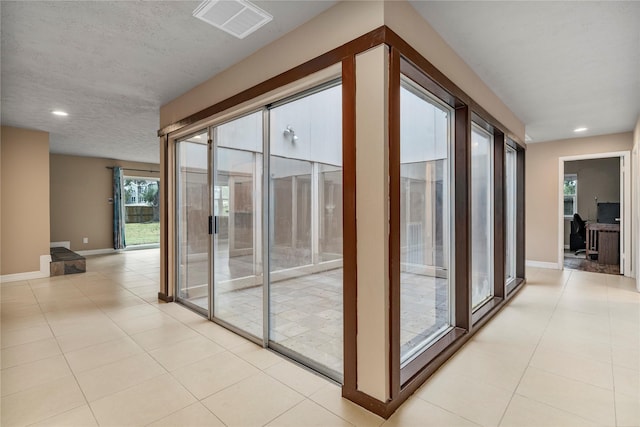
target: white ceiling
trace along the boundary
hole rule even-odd
[[[331,6],[333,1],[253,1],[275,17],[272,21],[242,41],[193,17],[192,13],[200,1],[36,1],[2,1],[0,5],[1,21],[1,102],[2,124],[41,130],[50,132],[50,151],[58,153],[150,162],[159,162],[158,130],[160,106],[268,44]],[[69,117],[60,118],[50,114],[55,108],[69,112]]]
[[[1,124],[50,131],[51,152],[151,162],[158,162],[157,128],[160,106],[250,54],[330,7],[334,1],[254,1],[275,19],[242,41],[191,17],[199,1],[158,1],[1,2]],[[572,129],[580,125],[590,128],[583,136],[632,130],[640,110],[640,2],[435,2],[413,1],[414,6],[526,125],[533,142],[574,137]],[[69,111],[69,117],[60,118],[50,114],[55,108]]]
[[[449,2],[413,1],[413,5],[421,14],[480,77],[526,125],[526,133],[536,142],[628,131],[632,130],[640,114],[640,1],[617,2],[611,1],[455,1]],[[572,131],[578,127],[588,127],[588,131],[578,134]]]

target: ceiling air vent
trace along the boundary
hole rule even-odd
[[[248,1],[244,0],[206,0],[193,11],[193,16],[202,20],[240,39],[244,38],[273,19],[271,15]]]

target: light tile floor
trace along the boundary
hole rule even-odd
[[[328,270],[284,280],[273,281],[270,288],[271,330],[269,339],[327,368],[335,378],[341,378],[343,370],[343,311],[342,304],[343,268],[334,268]],[[406,356],[449,325],[448,298],[448,280],[425,275],[401,272],[401,321],[400,326],[401,358]],[[214,298],[215,304],[214,312],[216,318],[257,337],[262,338],[263,330],[263,287],[259,285],[237,289],[217,291]],[[201,283],[207,281],[208,263],[203,256],[196,261],[189,262],[188,269],[190,276],[189,282],[197,285],[198,292],[192,292],[190,298],[183,297],[196,306],[207,309],[208,297],[203,295]],[[225,281],[231,279],[229,268],[241,273],[238,277],[253,274],[247,257],[236,257],[231,259],[220,257],[223,272],[219,273]]]
[[[157,426],[309,426],[640,426],[640,298],[631,280],[618,276],[572,271],[528,269],[529,282],[516,298],[386,421],[341,398],[337,386],[257,346],[175,304],[158,304],[158,251],[154,250],[88,258],[88,272],[84,274],[1,284],[1,302],[1,425],[78,426],[152,425]]]

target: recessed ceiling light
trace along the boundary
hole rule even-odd
[[[589,129],[585,127],[579,127],[575,129],[572,131],[578,133],[580,132],[583,132]]]
[[[59,116],[68,116],[68,113],[64,111],[59,110],[56,110],[52,111],[52,114]]]
[[[197,135],[193,138],[197,139],[201,139],[201,135]]]

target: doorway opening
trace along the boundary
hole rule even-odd
[[[154,247],[158,247],[160,242],[160,220],[159,197],[159,178],[130,176],[124,176],[123,195],[124,203],[125,231],[126,241],[128,249],[134,249]]]
[[[629,152],[616,152],[566,157],[561,157],[559,163],[559,193],[560,197],[559,228],[559,259],[561,268],[611,274],[631,275],[631,262],[626,259],[630,251],[630,228],[628,222],[630,218],[630,175],[628,166]]]

